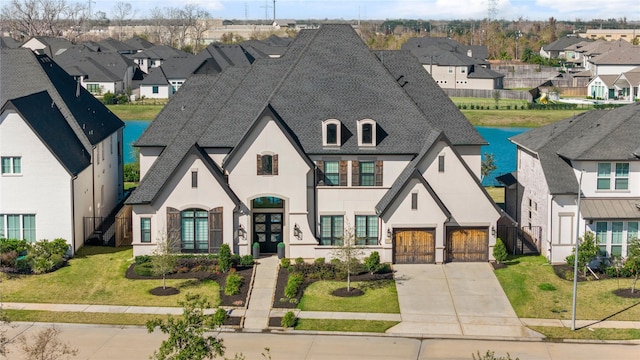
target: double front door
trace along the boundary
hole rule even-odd
[[[253,213],[253,241],[260,244],[260,253],[277,253],[277,243],[282,242],[283,224],[283,213]]]

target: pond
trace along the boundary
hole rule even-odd
[[[515,145],[508,141],[508,138],[518,135],[528,130],[528,128],[516,128],[508,127],[504,128],[496,127],[475,127],[490,145],[482,147],[481,151],[484,157],[484,153],[489,153],[494,154],[495,164],[498,168],[482,181],[484,186],[498,185],[494,177],[516,170],[516,149]],[[136,153],[133,147],[133,142],[134,144],[151,122],[147,120],[127,120],[123,135],[124,147],[124,163],[130,163],[135,161]]]

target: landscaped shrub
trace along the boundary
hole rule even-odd
[[[280,261],[280,266],[283,268],[288,269],[291,265],[291,260],[288,258],[282,258]]]
[[[245,266],[252,266],[254,263],[254,259],[252,255],[245,255],[241,257],[240,261],[240,265]]]
[[[41,274],[49,272],[53,270],[54,269],[54,265],[53,261],[46,257],[41,256],[33,258],[30,262],[31,270],[34,274]]]
[[[323,257],[319,257],[321,258],[316,258],[314,261],[315,264],[324,264],[325,262],[325,258]]]
[[[337,280],[341,278],[338,274],[337,266],[331,264],[323,263],[317,263],[309,264],[305,263],[303,264],[297,264],[292,266],[290,270],[294,273],[302,274],[306,278],[317,280]]]
[[[391,264],[387,263],[382,263],[378,269],[376,273],[381,274],[386,274],[392,272]]]
[[[501,238],[497,238],[496,243],[493,249],[493,255],[497,263],[503,263],[507,258],[508,254],[505,246]]]
[[[298,292],[300,285],[303,283],[304,277],[302,274],[298,273],[291,273],[288,278],[287,285],[286,285],[284,293],[287,298],[295,298]]]
[[[304,264],[304,259],[301,257],[299,257],[295,259],[295,264],[297,265]]]
[[[218,255],[218,263],[220,271],[224,273],[228,272],[231,268],[232,266],[231,253],[230,248],[228,244],[222,244]]]
[[[149,261],[150,262],[139,263],[141,264],[136,264],[133,269],[134,273],[139,276],[153,276],[153,267],[151,262]]]
[[[125,182],[139,182],[140,177],[139,168],[139,163],[128,163],[123,165],[123,177]]]
[[[381,265],[380,262],[380,256],[378,252],[374,251],[369,256],[364,259],[364,265],[366,269],[366,270],[372,274],[376,272],[377,272]]]
[[[288,328],[293,327],[296,325],[297,319],[293,311],[288,311],[283,317],[281,321],[281,326],[285,328]]]
[[[228,317],[228,314],[226,310],[222,308],[218,308],[214,314],[213,313],[213,318],[214,324],[223,324]]]
[[[10,239],[6,239],[2,238],[0,241],[0,253],[6,253],[14,251],[19,255],[25,255],[29,248],[29,243],[25,240]]]
[[[232,266],[234,267],[240,265],[241,261],[241,256],[238,254],[232,254],[231,256]]]
[[[13,251],[5,252],[0,254],[0,266],[5,267],[14,268],[15,266],[15,261],[18,257],[18,253],[17,252],[12,250]]]
[[[471,110],[474,110],[475,109],[475,105],[473,104],[471,104],[470,107]]]
[[[229,296],[236,295],[240,293],[240,286],[241,288],[243,278],[234,271],[231,271],[227,276],[225,284],[224,293]]]
[[[141,264],[151,262],[151,256],[149,255],[138,255],[140,256],[136,256],[134,259],[135,264]]]

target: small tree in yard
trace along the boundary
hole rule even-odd
[[[507,258],[508,254],[505,245],[501,239],[502,238],[496,238],[496,243],[493,249],[493,255],[495,259],[498,264],[503,263]]]
[[[157,243],[156,249],[153,251],[151,259],[152,271],[154,275],[162,277],[163,283],[162,287],[166,290],[166,276],[174,271],[177,259],[171,250],[175,248],[176,239],[171,239],[165,236],[161,235]]]
[[[587,273],[587,268],[590,262],[594,260],[597,256],[598,252],[598,248],[595,241],[594,233],[589,231],[585,233],[584,237],[579,239],[578,260],[578,268],[582,270],[584,277]],[[567,256],[566,259],[567,265],[573,268],[575,263],[575,248],[574,248],[571,255]]]
[[[179,303],[183,308],[183,314],[181,318],[168,317],[166,321],[161,319],[150,320],[145,324],[150,334],[158,327],[163,334],[168,334],[168,338],[161,343],[160,349],[154,352],[152,359],[161,360],[195,360],[210,359],[224,355],[225,349],[222,339],[218,339],[214,336],[205,336],[205,333],[210,332],[223,325],[221,317],[205,314],[204,310],[211,307],[208,301],[197,294],[186,294],[186,300]]]
[[[53,327],[48,327],[38,332],[35,337],[31,337],[28,339],[23,335],[18,338],[21,351],[26,359],[31,360],[52,360],[65,359],[71,356],[76,356],[78,351],[77,349],[73,348],[68,344],[61,341],[58,336],[63,332],[59,328]]]
[[[640,240],[636,238],[631,240],[628,245],[628,252],[627,257],[625,261],[624,267],[630,270],[634,275],[631,291],[634,294],[637,281],[640,276]]]
[[[486,177],[488,177],[491,173],[497,169],[497,167],[495,163],[495,159],[494,154],[490,153],[485,153],[481,163],[481,181]]]
[[[497,90],[497,89],[493,91],[492,95],[495,102],[495,106],[497,110],[499,106],[499,102],[501,99],[501,94],[500,90]]]
[[[343,244],[333,249],[332,254],[333,258],[340,260],[339,264],[336,265],[347,273],[347,292],[351,291],[350,280],[350,276],[359,261],[360,258],[364,253],[363,247],[358,245],[356,241],[355,231],[350,228],[346,228],[344,233]]]

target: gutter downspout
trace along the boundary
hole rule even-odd
[[[75,199],[74,182],[77,178],[77,175],[71,177],[70,183],[71,197],[71,212],[72,218],[71,216],[72,222],[72,236],[71,243],[72,243],[70,256],[72,257],[75,255],[76,243],[77,238],[76,237],[76,231],[75,224],[76,226],[75,211]],[[84,226],[84,221],[83,223],[83,228]]]
[[[550,207],[549,219],[548,224],[549,222],[549,229],[547,229],[547,233],[548,239],[547,243],[549,243],[548,249],[549,249],[548,259],[547,260],[551,263],[553,248],[552,244],[553,224],[553,205],[555,201],[555,195],[551,195],[549,209]],[[544,246],[547,246],[546,242]],[[542,240],[541,243],[542,245]]]

